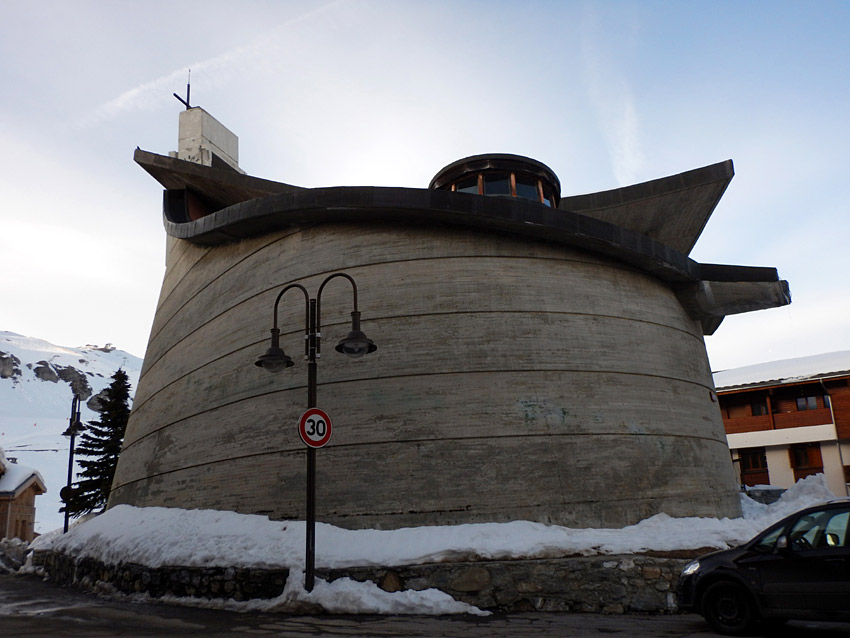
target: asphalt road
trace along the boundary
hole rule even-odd
[[[543,637],[598,638],[609,635],[631,638],[706,638],[714,636],[700,617],[691,615],[659,616],[608,616],[585,614],[509,614],[487,617],[457,616],[291,616],[279,614],[240,613],[148,603],[136,603],[96,596],[71,588],[60,587],[34,576],[0,575],[0,637],[84,637],[125,636],[130,637],[183,636],[228,637],[244,635],[265,636],[284,636],[288,638],[329,637],[405,637],[508,638]],[[831,638],[850,635],[850,624],[824,623],[791,623],[770,636],[793,638]]]

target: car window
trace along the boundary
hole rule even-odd
[[[774,529],[766,532],[753,548],[758,551],[769,551],[773,549],[785,526],[779,526]]]
[[[826,539],[827,545],[844,547],[847,546],[847,540],[848,520],[850,520],[850,512],[843,511],[830,518],[825,529]]]
[[[819,511],[811,512],[803,516],[795,522],[789,534],[789,541],[792,548],[796,550],[805,550],[816,548],[846,547],[848,540],[847,536],[848,520],[850,520],[850,510],[842,509],[830,509]]]

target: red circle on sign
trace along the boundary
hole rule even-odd
[[[308,446],[314,448],[320,448],[327,444],[331,438],[332,428],[330,417],[322,410],[318,408],[309,408],[302,416],[299,422],[299,434],[303,442]]]

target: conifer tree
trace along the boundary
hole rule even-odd
[[[100,421],[90,421],[75,450],[78,455],[89,458],[79,460],[82,478],[77,481],[77,490],[71,502],[66,505],[71,516],[76,517],[105,507],[109,494],[123,440],[130,411],[130,386],[127,374],[119,368],[112,377],[113,381],[106,389],[101,402]]]

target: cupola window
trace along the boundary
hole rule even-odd
[[[543,164],[531,159],[513,155],[482,155],[464,159],[447,166],[431,181],[430,188],[435,189],[450,190],[455,192],[500,197],[514,197],[542,203],[550,207],[556,207],[560,193],[560,184],[554,173]]]

